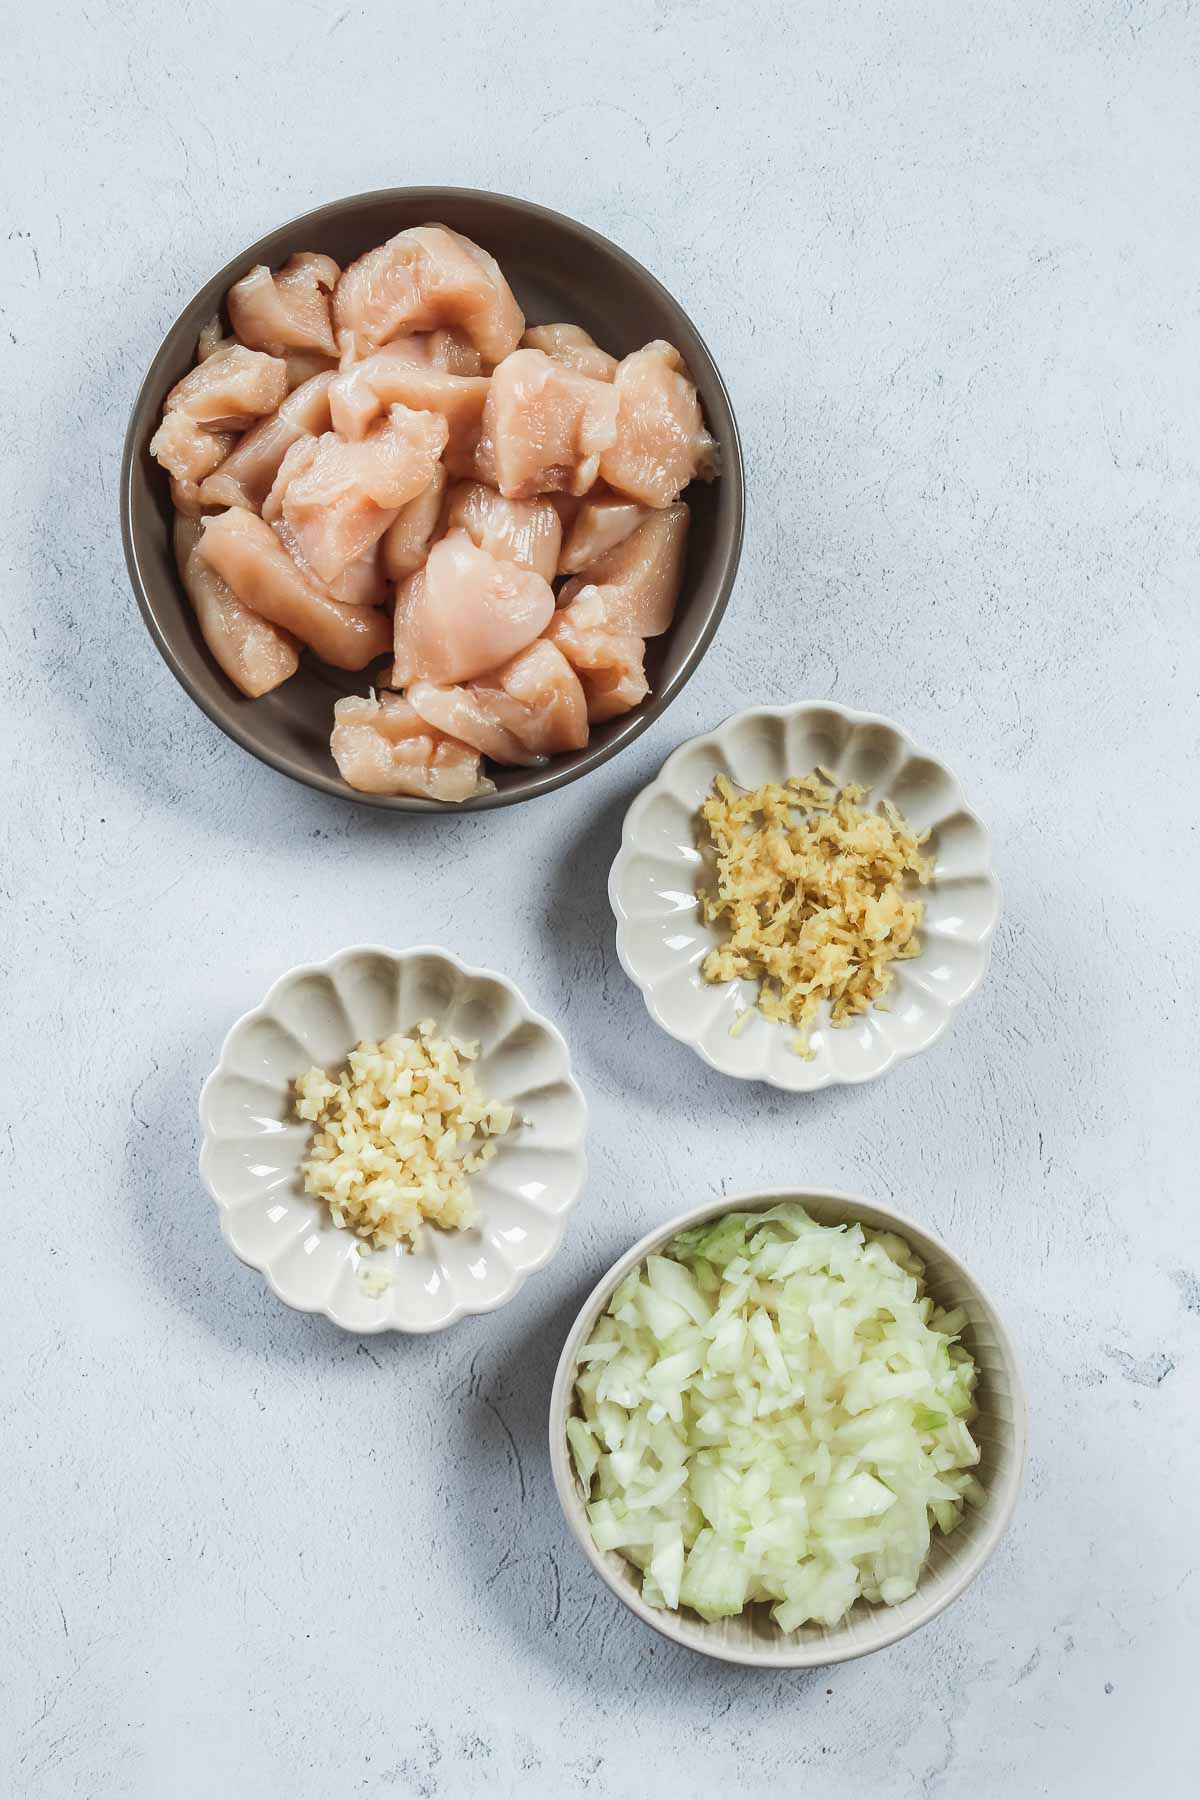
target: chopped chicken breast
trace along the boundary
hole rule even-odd
[[[316,438],[301,438],[288,449],[262,511],[267,519],[279,513],[284,543],[324,584],[336,579],[348,565],[369,550],[393,522],[401,506],[428,487],[449,433],[442,415],[393,405],[387,416],[360,440],[349,444],[333,431]]]
[[[532,500],[510,500],[482,483],[462,483],[451,489],[448,500],[447,526],[464,528],[476,545],[498,559],[512,561],[550,581],[556,573],[561,535],[560,520],[551,501],[545,497]]]
[[[447,329],[398,339],[364,359],[345,357],[333,399],[335,426],[346,437],[359,437],[391,398],[415,405],[404,397],[403,386],[416,372],[461,378],[483,379],[482,357],[457,331]]]
[[[338,376],[330,392],[332,426],[344,437],[357,440],[390,404],[400,403],[414,410],[437,412],[446,419],[449,435],[443,457],[450,472],[473,470],[475,451],[489,385],[488,377],[454,375],[415,359],[408,346],[421,340],[401,340],[399,344],[388,346]]]
[[[185,412],[178,410],[165,413],[150,443],[150,453],[177,482],[194,485],[199,483],[223,461],[236,441],[235,434],[212,431],[199,424]]]
[[[592,486],[599,472],[602,454],[616,442],[618,398],[614,385],[576,374],[538,349],[521,349],[506,358],[492,374],[477,457],[478,475],[508,498],[525,498],[560,490],[581,496]]]
[[[289,393],[320,374],[337,372],[338,364],[336,359],[316,352],[295,350],[286,352],[284,357],[287,373],[287,384]]]
[[[359,670],[389,650],[391,635],[390,621],[382,610],[338,604],[293,561],[271,527],[258,516],[240,507],[204,519],[199,548],[204,559],[227,584],[244,606],[304,641],[322,660],[342,669]]]
[[[486,361],[496,364],[518,345],[525,319],[497,264],[486,252],[461,235],[437,224],[405,230],[383,245],[366,253],[345,270],[334,293],[333,320],[340,345],[348,343],[355,357],[363,357],[397,337],[447,326],[460,328]]]
[[[607,551],[620,543],[649,518],[650,509],[618,495],[602,494],[594,498],[590,496],[581,502],[562,547],[558,565],[558,573],[576,574],[586,569]]]
[[[581,748],[588,742],[587,706],[581,682],[558,648],[541,638],[499,668],[465,686],[440,686],[424,681],[411,683],[406,696],[414,710],[436,727],[471,744],[500,764],[528,764],[563,751]]]
[[[287,394],[287,373],[284,361],[233,343],[215,351],[179,381],[166,397],[165,413],[181,411],[194,420],[215,429],[244,429],[253,419],[275,412]]]
[[[447,479],[446,469],[439,463],[427,487],[402,507],[380,541],[380,558],[385,575],[391,580],[400,581],[424,566],[441,514]]]
[[[661,635],[671,624],[683,577],[690,511],[684,502],[660,510],[650,512],[645,522],[588,566],[585,572],[567,583],[559,595],[559,604],[565,609],[586,596],[600,595],[605,627],[647,638]]]
[[[331,598],[343,604],[359,606],[385,606],[390,597],[387,577],[381,563],[379,547],[377,542],[363,555],[347,565],[340,575],[328,584],[328,591]]]
[[[618,359],[596,345],[594,339],[579,326],[567,323],[557,323],[527,329],[521,340],[521,347],[537,349],[576,372],[599,380],[612,381],[618,366]]]
[[[236,340],[225,336],[220,315],[215,313],[201,329],[198,339],[196,355],[198,363],[206,360],[217,351],[232,346]]]
[[[711,481],[717,473],[717,447],[706,429],[696,391],[677,350],[664,341],[655,341],[622,360],[613,381],[619,404],[616,443],[605,449],[600,460],[600,474],[608,485],[631,498],[657,508],[672,504],[695,476]]]
[[[400,585],[396,592],[394,680],[403,688],[418,679],[444,684],[468,681],[504,663],[540,635],[554,614],[554,594],[545,579],[477,548],[465,530],[455,528],[431,548],[425,566]]]
[[[559,597],[561,606],[545,636],[558,646],[578,673],[587,698],[589,720],[596,722],[624,713],[641,702],[649,690],[644,671],[645,639],[665,632],[672,619],[683,576],[689,516],[687,504],[680,503],[651,513],[643,524],[603,554],[583,574],[566,583]]]
[[[174,524],[174,547],[180,575],[206,645],[221,669],[241,692],[254,699],[280,685],[296,671],[299,663],[299,647],[295,638],[246,607],[207,562],[199,550],[200,521],[179,517]]]
[[[589,722],[597,723],[631,710],[645,698],[650,689],[644,673],[645,641],[635,634],[610,628],[605,621],[603,604],[595,590],[558,612],[544,636],[560,650],[578,674],[586,696]]]
[[[336,701],[330,749],[339,771],[350,786],[359,791],[384,795],[408,795],[456,803],[494,790],[494,784],[481,774],[479,751],[432,728],[398,695],[385,695],[380,699],[349,696]]]
[[[330,749],[346,782],[362,792],[456,802],[493,790],[480,761],[523,766],[586,747],[590,726],[634,709],[648,695],[647,642],[670,629],[684,578],[690,513],[680,494],[693,478],[713,479],[719,458],[686,367],[672,345],[656,340],[618,362],[578,324],[564,320],[530,327],[495,259],[462,234],[435,222],[406,229],[341,269],[327,255],[302,251],[277,270],[258,264],[236,282],[198,336],[196,366],[171,389],[150,449],[169,476],[179,570],[211,657],[243,694],[264,695],[295,672],[302,646],[341,670],[373,669],[371,697],[338,701]]]
[[[202,516],[206,509],[200,497],[199,485],[194,482],[171,477],[169,483],[172,505],[176,513],[188,519],[197,520]]]
[[[330,429],[329,387],[335,376],[329,372],[317,375],[291,392],[271,418],[263,419],[238,440],[217,469],[202,484],[200,499],[207,505],[221,506],[239,505],[260,512],[287,452],[301,437],[318,435]]]
[[[228,291],[226,303],[234,333],[243,344],[281,358],[289,350],[314,351],[333,358],[337,351],[331,324],[330,297],[341,271],[331,258],[313,253],[298,253],[274,276],[266,265],[257,265]]]

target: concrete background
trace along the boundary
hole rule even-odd
[[[1195,1792],[1199,1303],[1196,1160],[1197,598],[1200,508],[1198,15],[1187,5],[1108,0],[800,4],[226,5],[4,4],[0,401],[5,957],[0,1792],[20,1800],[499,1795],[1111,1796],[1148,1775],[1161,1796]],[[522,812],[413,824],[310,795],[243,756],[187,701],[157,657],[130,599],[116,531],[119,444],[136,385],[165,325],[214,266],[288,214],[373,185],[448,181],[518,192],[574,213],[639,255],[693,311],[729,381],[746,443],[750,499],[748,543],[733,607],[707,662],[665,720],[596,778]],[[999,1296],[1024,1348],[1034,1420],[1027,1488],[1010,1538],[970,1595],[922,1634],[869,1661],[803,1677],[731,1671],[660,1643],[594,1582],[559,1521],[543,1447],[544,1404],[560,1337],[583,1289],[636,1234],[685,1203],[774,1180],[832,1184],[897,1202],[942,1230]],[[353,941],[418,937],[506,969],[566,1031],[593,1108],[593,1181],[561,1257],[506,1311],[427,1341],[358,1342],[283,1309],[225,1251],[195,1172],[195,1094],[227,1026],[285,966]],[[615,962],[603,886],[625,804],[676,743],[742,705],[812,696],[886,711],[948,759],[993,827],[1008,906],[989,982],[946,1043],[872,1087],[799,1101],[723,1080],[654,1029]]]

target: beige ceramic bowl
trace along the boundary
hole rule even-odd
[[[559,1361],[550,1404],[550,1451],[555,1483],[570,1529],[596,1572],[627,1606],[662,1635],[693,1650],[729,1662],[775,1668],[804,1668],[843,1662],[889,1646],[930,1621],[959,1596],[976,1577],[1006,1531],[1017,1500],[1025,1450],[1025,1401],[1014,1349],[991,1301],[945,1244],[926,1229],[894,1211],[844,1194],[778,1190],[723,1198],[675,1217],[635,1244],[595,1287],[574,1323]],[[584,1508],[585,1500],[568,1451],[565,1425],[577,1406],[574,1393],[577,1354],[621,1280],[640,1262],[681,1231],[733,1211],[761,1211],[781,1201],[798,1201],[821,1224],[861,1223],[866,1228],[898,1232],[924,1262],[927,1289],[941,1307],[963,1307],[969,1322],[961,1337],[978,1364],[977,1417],[971,1429],[983,1455],[976,1473],[988,1493],[981,1509],[966,1508],[959,1528],[948,1538],[934,1531],[931,1555],[914,1596],[894,1607],[859,1601],[835,1628],[808,1625],[788,1635],[778,1630],[765,1605],[754,1605],[737,1617],[709,1623],[688,1608],[668,1611],[649,1607],[640,1596],[639,1571],[616,1552],[601,1553],[592,1540]]]

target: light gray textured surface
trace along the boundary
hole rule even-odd
[[[517,1794],[1120,1795],[1151,1765],[1157,1794],[1193,1791],[1200,1244],[1196,1219],[1196,604],[1200,531],[1200,356],[1197,352],[1200,22],[1186,3],[683,5],[196,6],[3,3],[4,253],[0,274],[6,960],[1,1791],[24,1800]],[[746,444],[751,511],[744,569],[727,622],[698,677],[658,727],[588,784],[508,814],[414,824],[308,795],[241,755],[191,706],[155,655],[128,594],[115,527],[119,443],[135,387],[167,321],[213,266],[281,218],[336,194],[404,181],[490,185],[568,209],[640,255],[693,311],[730,383]],[[1029,1484],[1009,1541],[968,1597],[924,1633],[878,1658],[807,1679],[740,1674],[669,1649],[618,1608],[569,1545],[552,1493],[541,1431],[555,1349],[584,1287],[652,1221],[713,1191],[794,1178],[871,1193],[929,1219],[998,1294],[1023,1344],[1034,1416]],[[593,1182],[560,1259],[506,1311],[430,1341],[358,1343],[279,1307],[225,1251],[194,1171],[196,1091],[227,1025],[285,965],[358,940],[418,937],[505,968],[566,1031],[593,1106]],[[944,1045],[872,1087],[800,1100],[723,1081],[653,1029],[614,961],[603,884],[625,802],[677,741],[743,704],[812,695],[887,711],[947,758],[994,829],[1008,909],[989,983]]]

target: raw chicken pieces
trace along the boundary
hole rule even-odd
[[[216,469],[201,483],[200,500],[207,505],[220,507],[238,505],[260,512],[286,453],[301,437],[318,435],[330,429],[329,389],[334,377],[331,372],[317,375],[290,392],[274,415],[259,422],[244,434]]]
[[[150,443],[150,451],[177,483],[172,495],[178,510],[193,514],[200,512],[197,484],[219,466],[231,447],[231,434],[245,429],[255,418],[276,411],[287,393],[285,363],[235,343],[214,350],[168,393],[162,421]]]
[[[521,347],[539,350],[578,373],[606,381],[612,380],[618,367],[618,359],[600,348],[586,331],[578,326],[566,322],[532,328],[526,331],[521,340]]]
[[[619,403],[616,440],[601,456],[599,472],[607,484],[628,496],[656,508],[672,504],[692,478],[713,479],[717,471],[716,444],[705,428],[697,393],[678,352],[669,344],[658,340],[622,360],[613,382]]]
[[[341,273],[333,259],[307,252],[293,256],[276,276],[264,264],[255,267],[229,290],[226,302],[233,331],[241,343],[280,358],[289,350],[317,352],[333,358],[337,350],[331,323],[330,297]]]
[[[508,561],[501,561],[478,548],[463,529],[452,530],[432,547],[424,567],[399,586],[396,593],[393,683],[402,688],[419,679],[441,684],[468,681],[498,667],[541,635],[554,613],[554,594],[545,579]]]
[[[594,589],[589,597],[557,613],[546,635],[576,671],[586,696],[589,722],[597,723],[634,709],[650,691],[644,670],[645,641],[638,635],[609,627],[602,603]]]
[[[335,702],[331,752],[343,778],[358,791],[386,795],[409,795],[457,803],[494,789],[494,784],[482,775],[480,752],[439,732],[420,718],[406,701],[393,694],[379,699],[349,696]]]
[[[558,563],[558,572],[565,574],[579,573],[624,539],[649,517],[650,509],[615,494],[604,494],[596,498],[588,498],[579,505],[564,540]]]
[[[200,553],[198,546],[201,529],[199,522],[182,516],[176,519],[174,535],[175,559],[205,642],[221,669],[242,693],[254,699],[270,691],[291,676],[299,666],[299,644],[291,634],[276,627],[241,602]]]
[[[342,669],[359,670],[388,651],[391,632],[386,614],[377,609],[349,606],[334,601],[294,561],[269,525],[256,515],[239,507],[205,518],[198,552],[244,605],[272,623],[294,633],[324,661]]]
[[[276,411],[288,392],[286,364],[281,360],[235,343],[216,350],[171,389],[165,404],[165,414],[179,410],[192,419],[213,429],[244,429],[253,419]]]
[[[424,566],[441,514],[448,478],[444,465],[439,464],[428,486],[402,507],[380,542],[380,553],[383,570],[389,580],[400,581]]]
[[[678,503],[658,512],[651,512],[645,522],[588,566],[586,572],[566,583],[559,597],[560,606],[567,610],[578,600],[595,591],[601,595],[606,623],[612,628],[647,637],[659,636],[670,626],[682,581],[689,523],[689,510],[685,503]]]
[[[523,316],[494,258],[459,234],[437,224],[407,230],[350,264],[335,289],[333,315],[339,344],[360,359],[392,339],[445,326],[459,326],[486,361],[496,364],[516,348],[525,325]]]
[[[447,526],[464,528],[475,544],[496,558],[512,561],[550,581],[557,572],[562,528],[553,504],[547,499],[510,500],[482,483],[463,483],[451,489],[447,509]]]
[[[465,686],[441,686],[425,681],[411,683],[406,696],[413,708],[433,725],[479,749],[495,761],[507,764],[529,764],[563,751],[582,748],[589,738],[586,699],[579,679],[560,651],[543,637],[505,664]]]
[[[331,416],[334,429],[347,439],[357,439],[389,405],[399,403],[412,409],[436,412],[446,420],[448,435],[443,457],[449,471],[471,473],[490,381],[486,377],[456,375],[415,360],[407,348],[410,341],[385,348],[337,377],[330,391]]]
[[[526,325],[520,307],[493,257],[454,230],[432,223],[405,230],[344,268],[318,252],[299,252],[277,271],[258,264],[240,279],[199,335],[196,366],[171,389],[149,449],[169,477],[179,575],[209,654],[237,691],[254,700],[292,677],[306,649],[332,669],[371,672],[371,694],[336,700],[330,752],[346,784],[363,792],[457,804],[494,791],[481,762],[526,767],[586,747],[591,726],[632,710],[647,696],[646,641],[670,629],[684,578],[690,508],[679,497],[692,478],[715,476],[718,456],[683,361],[672,345],[655,341],[618,362],[577,323]]]
[[[178,482],[198,484],[227,456],[236,439],[233,433],[212,431],[199,424],[181,409],[165,414],[151,442],[151,453]]]
[[[689,519],[688,506],[680,503],[650,514],[645,523],[604,554],[584,574],[568,582],[559,597],[562,604],[547,634],[577,671],[587,697],[589,719],[595,723],[632,709],[649,691],[644,671],[644,639],[662,634],[670,625],[682,581]]]
[[[335,581],[350,563],[367,552],[392,523],[400,507],[428,485],[447,439],[447,426],[440,414],[414,411],[398,405],[391,408],[386,419],[357,442],[349,443],[332,431],[317,438],[301,438],[288,450],[264,507],[264,517],[280,516],[280,537],[290,551],[323,582]]]
[[[618,397],[614,385],[577,374],[538,349],[522,349],[507,357],[492,374],[476,462],[479,476],[509,498],[524,498],[559,490],[581,496],[593,485],[599,472],[602,454],[616,444]]]

